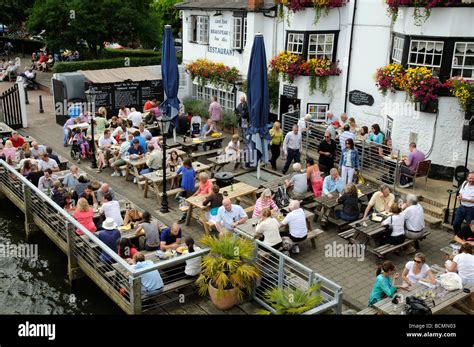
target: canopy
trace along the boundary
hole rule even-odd
[[[109,83],[122,82],[127,80],[136,81],[142,81],[161,80],[162,77],[156,72],[156,69],[150,66],[146,66],[142,67],[129,67],[109,69],[95,70],[80,70],[87,80],[94,84],[105,83]]]

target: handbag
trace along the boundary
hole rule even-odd
[[[357,184],[365,185],[365,180],[363,176],[359,170],[357,170],[355,174],[356,185]]]
[[[281,185],[279,185],[277,191],[275,195],[275,202],[279,208],[283,208],[289,205],[290,201],[288,194],[285,187]]]
[[[408,315],[431,315],[432,313],[431,309],[428,307],[425,301],[419,298],[413,297],[415,296],[411,296],[406,298],[406,303],[408,307],[406,311],[407,316]]]

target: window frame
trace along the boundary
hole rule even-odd
[[[209,100],[211,96],[215,95],[219,104],[221,105],[222,109],[227,111],[234,112],[236,105],[236,96],[237,94],[235,90],[228,90],[218,89],[212,86],[208,85],[201,86],[199,83],[194,82],[192,88],[192,96],[199,100]]]
[[[209,16],[203,15],[197,15],[196,18],[196,43],[204,45],[208,45],[209,43]],[[201,40],[201,33],[202,29],[201,28],[204,24],[201,23],[201,19],[202,20],[205,19],[206,25],[205,23],[206,30],[205,41]]]
[[[405,43],[405,37],[397,35],[394,35],[393,37],[392,44],[391,57],[391,61],[395,63],[402,64],[403,60],[404,47]],[[401,45],[401,49],[400,47],[395,47],[395,41],[398,40],[403,40]],[[399,51],[400,53],[400,59],[398,60],[394,57],[395,55],[395,50]]]
[[[456,46],[459,44],[465,44],[466,46],[470,44],[474,46],[474,39],[473,37],[472,41],[455,41],[454,44],[452,57],[451,70],[450,77],[459,76],[467,80],[474,80],[474,64],[472,65],[468,65],[473,67],[465,67],[466,65],[457,65],[461,67],[456,67],[455,68],[454,63],[456,56]],[[463,71],[465,70],[472,70],[471,77],[464,77],[463,75]],[[453,75],[453,70],[456,70],[460,70],[461,74],[455,75]],[[465,51],[462,56],[463,58],[463,64],[465,61],[467,56]],[[474,58],[474,51],[472,54],[473,60]],[[467,51],[467,46],[466,49]]]
[[[414,67],[423,66],[429,68],[435,73],[435,69],[439,73],[443,64],[443,58],[445,50],[445,42],[441,40],[436,40],[428,38],[429,39],[417,39],[411,38],[409,48],[407,66],[410,67]],[[429,53],[433,58],[431,64],[426,64],[426,60],[428,53],[425,50],[425,53],[420,53],[417,51],[412,51],[412,43],[417,42],[417,48],[419,47],[420,43],[424,43],[426,45],[430,43],[434,44],[433,53]],[[424,55],[424,62],[421,64],[416,62],[414,64],[410,61],[412,53],[416,53],[417,61],[419,55]],[[435,45],[442,44],[441,54],[435,52]],[[440,60],[439,65],[434,65],[434,56],[440,56]]]
[[[316,123],[323,123],[327,121],[327,116],[326,114],[329,109],[330,104],[324,103],[307,103],[307,107],[306,108],[307,112],[305,113],[313,115],[312,114],[314,113],[310,112],[310,108],[314,106],[318,107],[321,106],[326,107],[326,109],[324,113],[324,119],[322,118],[318,118],[318,117],[315,119],[312,118],[312,122],[313,121]]]
[[[307,60],[309,59],[309,41],[310,35],[333,35],[333,44],[332,57],[331,61],[335,63],[337,60],[337,50],[339,34],[339,30],[328,30],[306,31],[301,31],[287,30],[285,38],[285,50],[288,51],[289,34],[303,34],[303,51],[301,54],[302,59]]]
[[[241,53],[245,49],[247,41],[247,12],[234,12],[232,20],[232,44],[231,49],[235,50]],[[235,36],[236,34],[235,26],[236,20],[240,21],[238,32],[240,40],[238,44],[236,44]]]
[[[311,40],[312,35],[317,37],[315,47],[316,45],[316,51],[314,51],[315,56],[313,57],[315,58],[319,57],[318,56],[319,37],[324,35],[325,39],[323,44],[325,48],[323,55],[324,59],[328,59],[325,56],[326,54],[330,54],[331,58],[328,60],[333,61],[335,35],[331,33],[326,33],[322,34],[318,33],[312,33],[308,34],[308,42],[307,55],[307,59],[311,59],[311,57],[310,57],[312,54],[310,50]],[[330,53],[326,52],[326,46],[328,45],[327,40],[327,36],[332,36],[332,41],[331,46],[332,44],[332,49]]]

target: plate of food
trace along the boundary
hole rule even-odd
[[[188,248],[187,246],[181,246],[177,248],[176,251],[176,252],[180,254],[185,254],[183,253],[187,252]]]

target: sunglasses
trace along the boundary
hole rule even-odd
[[[420,264],[423,262],[420,260],[413,259],[413,261],[419,264]]]
[[[330,136],[323,136],[326,138],[330,138]]]

